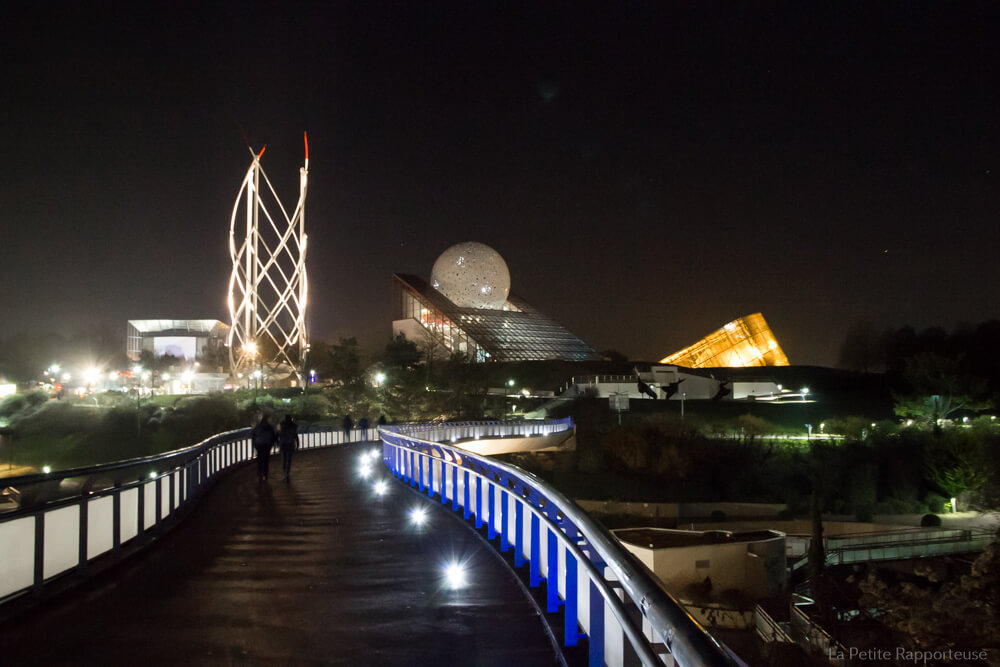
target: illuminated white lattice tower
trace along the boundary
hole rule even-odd
[[[231,372],[250,374],[263,368],[272,369],[282,365],[290,367],[301,380],[308,344],[306,317],[308,284],[306,270],[307,236],[305,232],[305,207],[308,171],[308,143],[305,137],[305,163],[300,169],[299,199],[290,217],[259,163],[265,149],[255,155],[244,179],[233,210],[230,233],[230,253],[233,264],[229,283],[228,302],[231,324],[228,340]],[[266,186],[266,192],[261,193],[261,180]]]

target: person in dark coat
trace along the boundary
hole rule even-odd
[[[342,422],[342,426],[344,433],[344,438],[345,442],[350,442],[351,431],[354,427],[354,423],[350,415],[346,415]]]
[[[379,426],[384,426],[388,423],[384,414],[381,414],[377,422]]]
[[[283,420],[280,424],[277,439],[282,456],[282,461],[285,481],[289,481],[292,456],[299,446],[298,430],[298,426],[293,420],[291,415],[286,414]]]
[[[252,431],[252,441],[256,454],[258,465],[257,464],[258,481],[264,481],[268,480],[269,460],[270,453],[276,440],[276,432],[273,426],[268,420],[268,416],[264,413],[259,423]]]
[[[368,436],[369,422],[366,417],[362,417],[358,422],[358,426],[361,432],[361,438],[362,442],[368,441]]]

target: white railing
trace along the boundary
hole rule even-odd
[[[776,621],[758,604],[754,606],[753,615],[753,627],[757,635],[763,642],[768,643],[778,642],[781,643],[793,643],[792,639],[780,624]]]
[[[992,531],[981,529],[945,529],[929,530],[913,529],[913,530],[823,538],[826,564],[832,565],[885,560],[898,560],[956,553],[967,553],[981,551],[996,538]],[[803,558],[790,567],[793,572],[808,565],[808,558]]]
[[[556,432],[573,428],[570,419],[533,422],[442,424],[380,427],[383,461],[392,473],[419,491],[438,498],[480,529],[485,527],[487,540],[498,540],[501,553],[513,550],[514,567],[527,566],[530,585],[536,587],[545,581],[547,612],[564,611],[563,643],[573,647],[586,637],[591,666],[622,665],[638,660],[644,665],[678,664],[684,667],[696,665],[730,665],[741,664],[697,623],[611,535],[570,500],[532,474],[517,467],[461,449],[461,440],[485,435],[477,429],[502,429],[503,435],[524,435],[534,432]]]
[[[89,565],[97,559],[118,559],[124,547],[140,547],[183,508],[197,500],[203,490],[223,471],[251,460],[254,455],[249,428],[214,436],[195,446],[160,455],[96,466],[2,479],[0,485],[13,489],[20,500],[20,508],[0,514],[0,605],[31,592],[42,592],[46,585],[71,573],[86,574]],[[348,435],[340,428],[304,428],[300,430],[300,449],[310,449],[360,441],[362,431],[354,430]]]

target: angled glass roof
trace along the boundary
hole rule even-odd
[[[678,365],[690,368],[720,367],[787,366],[789,362],[761,313],[754,313],[729,322],[721,328],[689,346],[662,359],[660,364]]]
[[[503,310],[459,308],[419,277],[407,274],[394,274],[394,284],[421,302],[428,312],[424,313],[397,313],[396,319],[413,318],[434,336],[442,327],[453,337],[466,336],[492,360],[504,361],[552,359],[574,361],[597,360],[602,359],[587,343],[516,296],[512,294]],[[450,343],[442,338],[442,343],[451,350]]]

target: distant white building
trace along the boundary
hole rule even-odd
[[[208,357],[215,358],[220,349],[224,346],[229,327],[221,321],[208,319],[182,320],[146,319],[142,320],[129,320],[126,344],[126,354],[134,361],[138,361],[143,351],[147,350],[157,357],[170,355],[187,362],[199,362]]]

